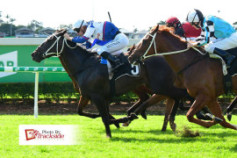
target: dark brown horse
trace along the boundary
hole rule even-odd
[[[202,49],[187,49],[187,45],[186,41],[182,41],[179,37],[173,34],[171,30],[165,27],[159,28],[159,25],[155,27],[144,37],[139,46],[137,46],[133,53],[129,58],[129,62],[133,62],[137,60],[145,53],[145,54],[149,53],[154,54],[157,52],[165,56],[165,58],[173,70],[177,75],[175,85],[187,89],[188,93],[196,99],[189,110],[186,115],[189,121],[198,124],[207,128],[219,123],[224,127],[233,129],[237,131],[237,126],[231,124],[227,122],[222,114],[222,111],[217,99],[218,96],[224,93],[223,76],[221,63],[218,60],[209,58]],[[195,113],[204,107],[206,105],[209,109],[215,116],[212,121],[204,121],[193,117]],[[236,94],[237,91],[237,76],[232,77],[233,90]]]
[[[33,60],[39,62],[49,57],[54,56],[58,56],[60,59],[64,67],[73,81],[74,85],[77,90],[81,95],[78,111],[79,114],[93,118],[101,116],[105,126],[107,136],[111,138],[111,134],[109,126],[112,123],[116,123],[115,124],[128,121],[132,117],[124,118],[116,120],[109,114],[109,109],[108,104],[111,97],[110,80],[109,82],[107,67],[99,63],[99,56],[94,53],[89,52],[85,50],[71,42],[67,41],[62,37],[65,31],[61,31],[51,36],[43,43],[36,49],[32,55]],[[162,96],[168,96],[172,99],[177,97],[181,98],[187,95],[186,89],[180,89],[173,87],[172,82],[165,82],[170,80],[167,75],[162,75],[172,72],[167,70],[162,67],[161,72],[157,71],[158,64],[166,63],[167,67],[170,69],[168,65],[165,61],[163,57],[155,57],[149,59],[146,64],[141,66],[142,71],[140,77],[135,78],[133,77],[123,77],[116,81],[115,87],[116,91],[116,95],[123,94],[131,90],[136,90],[136,88],[140,86],[145,85],[149,86],[153,93],[157,92],[160,89],[166,89],[166,91],[162,94],[161,98],[165,98]],[[100,114],[94,114],[86,113],[82,112],[84,105],[85,107],[90,99],[96,106]],[[157,84],[157,80],[163,77],[164,76],[163,83]],[[150,72],[147,72],[146,69],[149,69]],[[144,97],[143,100],[147,99],[149,98]]]

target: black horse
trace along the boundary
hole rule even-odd
[[[81,95],[78,111],[79,114],[82,114],[82,109],[90,99],[96,106],[100,114],[92,114],[84,113],[83,112],[84,116],[88,116],[93,118],[101,116],[106,129],[106,133],[107,137],[111,137],[111,133],[109,125],[115,123],[118,127],[118,123],[123,123],[133,119],[136,117],[134,115],[124,118],[118,119],[114,119],[109,113],[109,102],[111,97],[111,83],[109,79],[107,67],[106,65],[100,64],[100,60],[98,54],[89,52],[78,46],[74,43],[66,40],[62,37],[66,31],[64,29],[63,31],[59,31],[52,35],[33,52],[32,55],[33,60],[39,62],[46,58],[53,56],[58,56],[62,64],[66,70],[73,81],[74,86]],[[169,77],[169,73],[172,72],[164,58],[160,57],[149,58],[145,64],[146,65],[141,65],[141,70],[140,77],[135,77],[125,76],[120,78],[116,80],[115,85],[116,95],[120,95],[135,89],[140,86],[145,85],[151,89],[153,93],[158,93],[165,96],[176,99],[177,98],[184,98],[187,94],[186,90],[182,89],[175,88],[173,85],[173,80]],[[162,71],[158,70],[157,67],[163,66],[166,64],[169,69],[161,68]],[[158,83],[159,79],[163,82]],[[157,65],[158,62],[162,65]]]

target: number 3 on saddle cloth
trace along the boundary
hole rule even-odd
[[[122,65],[115,70],[117,71],[112,72],[112,68],[111,64],[106,60],[107,59],[101,58],[101,64],[107,64],[108,71],[109,75],[109,79],[112,80],[116,80],[124,76],[135,77],[140,77],[140,70],[141,72],[140,64],[138,65],[131,65],[128,61],[128,56],[124,56],[124,55],[122,52],[121,54],[117,56],[117,57],[123,65]]]
[[[237,61],[235,57],[234,61],[231,64],[230,68],[227,69],[226,66],[225,62],[223,62],[223,58],[215,54],[209,54],[211,58],[218,58],[222,60],[222,64],[224,79],[224,86],[226,95],[228,93],[232,93],[232,76],[237,75]],[[237,48],[233,48],[231,49],[225,51],[237,57]]]

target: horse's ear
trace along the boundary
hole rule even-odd
[[[154,30],[154,32],[157,32],[159,28],[159,24],[157,24]]]
[[[60,29],[62,30],[58,30],[56,31],[58,35],[63,35],[68,31],[65,29]]]
[[[153,34],[159,30],[159,24],[158,24],[152,29],[151,34]]]
[[[62,29],[62,31],[60,32],[63,36],[67,31],[67,29]]]
[[[159,25],[158,23],[155,29],[157,32],[159,28]]]

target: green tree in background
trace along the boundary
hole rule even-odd
[[[38,22],[37,20],[32,20],[28,26],[26,26],[37,33],[39,33],[37,32],[43,28],[43,26],[42,22]]]

